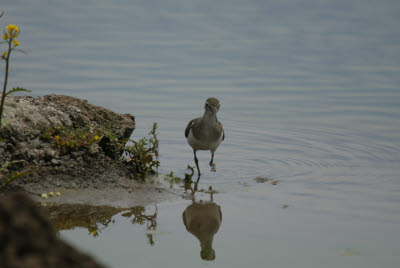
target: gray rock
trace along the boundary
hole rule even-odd
[[[48,150],[45,150],[43,156],[44,156],[44,160],[48,162],[49,161],[50,161],[54,158],[56,154],[55,150],[50,149],[46,149]]]
[[[40,151],[41,150],[35,149],[30,149],[32,150],[27,150],[27,157],[26,155],[27,160],[31,161],[35,161],[39,159]]]
[[[56,159],[53,159],[49,162],[53,165],[56,166],[61,165],[61,161]]]
[[[118,139],[124,139],[129,138],[135,128],[135,120],[133,116],[129,114],[120,114],[108,109],[90,104],[85,100],[73,97],[60,95],[47,95],[42,97],[18,96],[10,96],[6,98],[4,109],[4,117],[5,121],[10,121],[9,125],[0,131],[0,137],[6,138],[15,145],[17,141],[30,141],[36,138],[40,138],[45,130],[51,127],[60,126],[68,126],[81,127],[90,126],[113,131]]]
[[[77,159],[85,153],[81,151],[76,151],[71,153],[71,157],[74,159]]]
[[[89,156],[95,156],[99,155],[101,151],[101,147],[97,144],[94,144],[89,148],[88,152]]]
[[[14,146],[10,143],[8,143],[6,148],[8,152],[9,151],[11,153],[15,153],[16,149],[15,146]]]
[[[4,109],[4,120],[10,123],[0,131],[0,164],[18,159],[25,160],[18,171],[29,171],[28,175],[12,182],[15,186],[23,188],[30,192],[40,188],[52,187],[56,181],[58,185],[65,185],[72,188],[76,188],[82,185],[88,179],[95,178],[99,186],[104,184],[100,181],[106,178],[106,173],[113,176],[125,178],[125,173],[130,172],[115,158],[105,150],[110,150],[110,141],[103,138],[100,142],[89,147],[75,148],[71,150],[56,146],[54,141],[43,138],[43,134],[47,130],[58,126],[80,128],[88,126],[93,129],[98,129],[105,132],[111,132],[116,139],[126,139],[130,137],[135,127],[134,116],[127,114],[120,114],[105,108],[89,104],[86,100],[67,96],[53,95],[48,95],[43,97],[17,96],[10,96],[6,98]]]
[[[39,138],[35,138],[37,139],[31,139],[30,141],[30,145],[31,147],[39,149],[43,147],[41,142],[40,142]]]

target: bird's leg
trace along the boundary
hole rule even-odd
[[[198,160],[196,154],[196,150],[193,150],[194,154],[194,159],[198,172],[198,181],[201,175],[200,168],[199,170]]]
[[[216,165],[217,164],[213,163],[214,156],[214,152],[211,151],[212,156],[211,159],[210,163],[209,163],[211,167],[211,172],[216,172]]]
[[[197,183],[195,183],[194,188],[194,190],[190,185],[191,193],[192,201],[195,202],[195,194],[197,190]]]

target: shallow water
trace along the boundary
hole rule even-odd
[[[60,231],[61,236],[113,267],[197,266],[264,267],[397,267],[399,263],[400,237],[400,179],[398,165],[400,161],[400,30],[399,1],[273,1],[155,1],[34,1],[5,0],[1,8],[6,12],[0,24],[16,23],[22,30],[20,38],[21,46],[28,54],[14,54],[10,76],[11,87],[22,86],[33,90],[34,96],[52,93],[71,95],[87,99],[92,103],[135,115],[137,127],[132,138],[143,137],[156,120],[159,124],[162,173],[173,171],[180,176],[185,173],[187,164],[193,164],[193,155],[184,138],[184,128],[189,120],[202,114],[205,99],[213,95],[221,100],[221,109],[218,116],[226,131],[226,139],[216,153],[217,173],[211,173],[208,166],[209,152],[199,153],[200,168],[204,171],[199,187],[206,188],[210,185],[220,193],[214,195],[214,202],[221,207],[222,221],[213,243],[216,259],[208,263],[200,258],[200,241],[188,232],[182,220],[182,213],[192,200],[181,199],[145,207],[149,212],[157,208],[157,231],[153,232],[154,245],[149,245],[146,239],[146,225],[134,224],[120,212],[111,217],[115,222],[103,228],[96,238],[83,227]],[[257,175],[279,180],[278,185],[255,182]],[[208,195],[196,193],[196,199],[210,200]]]

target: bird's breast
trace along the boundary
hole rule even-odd
[[[198,150],[208,150],[215,151],[218,147],[222,140],[223,134],[221,133],[219,137],[213,136],[212,134],[208,133],[203,133],[203,132],[198,135],[195,136],[192,129],[191,129],[187,138],[189,144],[193,149]]]

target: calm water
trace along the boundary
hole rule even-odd
[[[172,171],[182,176],[188,164],[193,164],[192,153],[184,138],[184,128],[189,120],[202,114],[205,99],[211,95],[221,100],[219,118],[226,130],[226,139],[216,153],[217,173],[209,172],[207,152],[199,153],[199,159],[203,175],[200,186],[206,188],[210,185],[220,192],[213,196],[222,213],[222,222],[214,238],[215,261],[203,261],[200,257],[200,241],[187,231],[181,216],[192,201],[183,199],[153,205],[144,209],[153,216],[157,210],[157,228],[146,235],[148,222],[137,224],[124,211],[112,213],[112,221],[102,227],[98,237],[81,227],[60,232],[63,237],[113,267],[205,267],[398,267],[400,263],[400,133],[400,1],[230,1],[186,0],[156,1],[53,1],[3,0],[0,7],[6,14],[0,21],[2,27],[13,22],[21,27],[20,45],[28,54],[14,54],[10,85],[30,88],[35,96],[52,93],[71,95],[88,99],[90,103],[106,106],[119,112],[135,114],[137,127],[132,138],[145,136],[154,121],[158,121],[161,143],[161,174]],[[256,176],[266,176],[281,181],[276,185],[254,182]],[[196,199],[209,200],[209,195],[196,193]],[[148,243],[150,233],[154,243]]]

